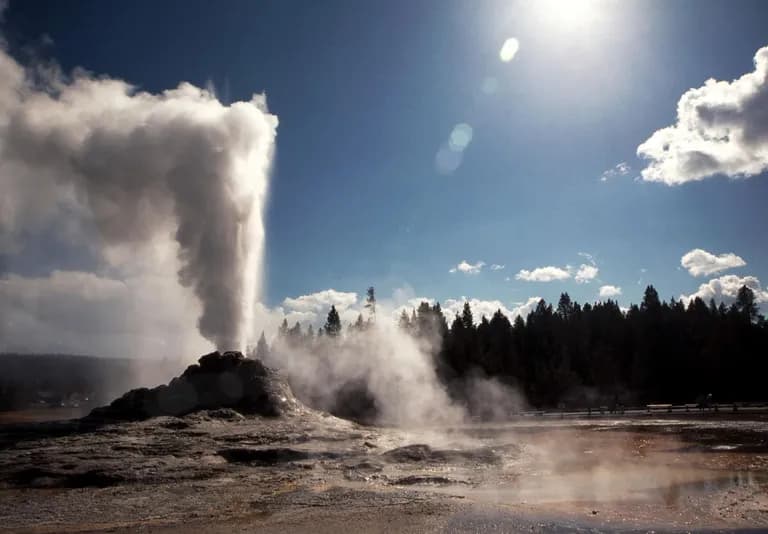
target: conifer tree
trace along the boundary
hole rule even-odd
[[[336,337],[340,335],[342,328],[340,317],[334,305],[332,305],[327,317],[327,319],[324,328],[326,335],[330,337]]]
[[[264,331],[262,331],[257,343],[255,355],[256,358],[263,361],[268,358],[269,354],[269,347],[266,340],[265,336]]]
[[[375,290],[373,286],[368,288],[367,292],[365,308],[368,310],[369,316],[369,320],[375,322],[376,314],[376,305]]]

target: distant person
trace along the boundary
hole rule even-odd
[[[710,393],[705,396],[699,397],[698,407],[702,410],[706,410],[710,409],[712,401],[713,395]]]

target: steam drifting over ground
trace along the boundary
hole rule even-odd
[[[176,271],[180,285],[191,290],[200,302],[198,328],[201,335],[220,349],[243,349],[251,335],[253,308],[260,293],[264,236],[262,216],[278,119],[267,111],[263,96],[225,106],[212,93],[187,83],[158,94],[140,92],[124,81],[94,76],[78,70],[69,78],[54,68],[26,69],[0,49],[0,253],[22,253],[25,237],[43,234],[95,259],[94,277],[88,278],[79,273],[57,273],[37,280],[38,293],[18,293],[18,281],[9,276],[0,280],[0,295],[20,300],[55,294],[74,279],[83,286],[85,296],[105,285],[120,293],[127,279],[141,287],[144,279],[162,280],[164,286],[174,285],[172,271]],[[189,331],[190,303],[176,293],[167,302],[154,304],[177,310]],[[14,333],[25,318],[16,315],[1,326]],[[150,317],[143,326],[129,322],[129,336],[154,322]],[[135,316],[158,314],[157,308],[133,309]],[[135,306],[142,299],[128,300]]]
[[[401,331],[390,320],[370,325],[365,331],[347,334],[343,340],[323,337],[314,340],[311,345],[293,344],[278,340],[270,356],[270,363],[281,368],[298,394],[313,405],[326,410],[333,410],[338,402],[346,404],[366,401],[358,395],[367,394],[375,407],[377,421],[405,426],[429,424],[455,424],[463,420],[463,410],[452,402],[435,373],[434,364],[425,340],[417,340]]]

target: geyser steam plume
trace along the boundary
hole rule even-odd
[[[0,48],[0,252],[18,252],[23,236],[55,230],[77,246],[93,251],[105,270],[120,271],[141,266],[142,251],[170,246],[178,259],[178,282],[194,291],[202,306],[198,324],[200,333],[220,349],[243,349],[250,334],[253,307],[260,293],[264,236],[262,219],[278,118],[267,111],[264,96],[254,95],[250,101],[224,105],[211,92],[186,83],[158,94],[142,92],[125,82],[77,71],[69,78],[53,68],[25,69]]]

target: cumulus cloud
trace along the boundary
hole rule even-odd
[[[626,162],[622,162],[603,172],[600,177],[600,181],[606,182],[610,179],[621,176],[626,176],[631,171],[631,167]]]
[[[277,316],[277,320],[268,318],[262,322],[268,325],[275,325],[284,318],[292,325],[297,322],[301,323],[304,327],[310,326],[319,327],[324,324],[331,306],[335,306],[343,324],[354,322],[359,314],[364,312],[363,303],[359,301],[357,293],[338,291],[330,289],[283,300],[282,305],[268,312]],[[263,313],[268,311],[264,308]]]
[[[473,298],[468,299],[463,297],[459,299],[447,299],[442,305],[443,312],[448,322],[449,326],[456,314],[461,314],[465,302],[469,302],[475,323],[479,323],[484,314],[489,320],[497,310],[501,310],[511,322],[518,316],[525,318],[536,306],[542,297],[530,297],[526,301],[515,303],[511,308],[507,307],[504,303],[498,300],[485,300]]]
[[[0,252],[22,255],[25,239],[51,231],[76,250],[88,247],[100,263],[93,270],[108,272],[111,279],[127,280],[152,267],[145,260],[156,246],[171,251],[178,260],[177,283],[193,292],[201,304],[197,325],[201,334],[219,348],[243,348],[249,334],[254,304],[259,294],[264,233],[262,215],[278,118],[268,113],[263,96],[255,95],[250,101],[224,105],[209,92],[187,83],[158,94],[141,92],[126,82],[76,71],[71,77],[62,76],[56,68],[29,72],[0,48]],[[157,315],[163,310],[134,308],[133,313]],[[23,284],[21,279],[10,277],[4,283]]]
[[[463,259],[458,265],[450,269],[449,272],[452,273],[460,272],[466,274],[476,274],[480,273],[483,268],[486,264],[482,260],[472,264]]]
[[[353,323],[360,313],[365,314],[364,302],[354,292],[344,292],[329,289],[294,298],[286,298],[281,305],[274,308],[259,306],[257,312],[258,323],[263,325],[268,337],[273,336],[284,317],[292,325],[299,321],[305,329],[310,324],[316,328],[323,325],[331,305],[336,305],[343,323]],[[486,300],[474,298],[448,298],[440,304],[449,325],[457,313],[461,314],[465,302],[469,302],[476,322],[484,315],[489,318],[499,309],[512,321],[520,314],[524,319],[535,307],[542,297],[534,296],[522,302],[513,303],[509,306],[500,300]],[[396,324],[403,311],[409,314],[425,301],[431,306],[437,302],[435,298],[416,295],[411,287],[396,288],[391,297],[379,297],[377,304],[377,317]]]
[[[503,270],[505,267],[505,265],[496,264],[492,264],[489,269],[495,271],[499,270]]]
[[[570,278],[571,274],[568,268],[565,269],[553,266],[547,266],[543,267],[539,267],[531,270],[522,269],[514,276],[518,280],[533,282],[547,282],[559,280],[564,280]]]
[[[739,290],[742,286],[746,286],[752,290],[758,303],[764,303],[768,302],[768,291],[763,289],[758,278],[751,276],[740,277],[736,275],[725,275],[701,284],[696,292],[689,295],[681,295],[680,300],[687,304],[691,300],[698,297],[707,302],[712,299],[719,303],[721,302],[727,305],[735,301]]]
[[[701,249],[693,249],[681,257],[681,266],[688,270],[690,274],[697,277],[702,276],[709,275],[730,269],[745,266],[746,262],[739,256],[733,253],[725,253],[717,255]]]
[[[518,316],[525,318],[527,317],[529,313],[533,311],[542,299],[542,298],[538,296],[533,296],[535,297],[530,297],[525,301],[513,303],[513,307],[508,316],[512,320]]]
[[[602,298],[608,298],[618,296],[622,294],[621,288],[616,286],[610,285],[604,285],[599,288],[599,296]]]
[[[551,266],[539,267],[532,270],[522,269],[515,275],[515,279],[530,282],[547,282],[563,280],[572,278],[579,284],[589,283],[597,277],[600,272],[593,255],[585,252],[579,252],[578,255],[586,259],[590,263],[583,263],[576,269],[570,265],[566,265],[563,267]]]
[[[703,86],[689,90],[683,94],[677,105],[677,123],[657,131],[637,149],[638,156],[648,160],[648,164],[641,174],[643,179],[673,185],[700,180],[716,175],[723,175],[733,178],[749,177],[764,172],[768,167],[768,46],[758,50],[754,58],[755,70],[731,82],[708,79]]]
[[[575,274],[574,278],[577,283],[588,283],[595,279],[599,273],[599,270],[595,265],[581,264],[576,273]]]
[[[258,324],[263,327],[268,337],[272,337],[284,318],[291,325],[298,322],[305,328],[311,325],[315,328],[323,326],[331,306],[335,306],[343,324],[354,323],[361,313],[365,318],[369,312],[365,309],[365,302],[357,293],[327,289],[301,296],[285,298],[280,305],[273,308],[259,305],[256,314]],[[403,309],[410,314],[411,310],[418,308],[419,304],[425,301],[432,305],[436,302],[434,298],[417,296],[412,287],[405,286],[394,290],[392,296],[386,297],[377,294],[377,316],[382,319],[389,320],[396,323]]]
[[[327,311],[332,305],[336,306],[337,310],[343,310],[352,306],[357,303],[357,294],[354,292],[343,292],[332,289],[322,291],[297,297],[284,299],[283,305],[287,310],[302,312],[317,312],[323,310]]]

